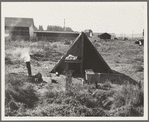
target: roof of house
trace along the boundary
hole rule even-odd
[[[72,32],[60,31],[41,31],[37,30],[33,32],[36,33],[58,33],[71,34],[78,34],[79,36],[79,32]]]
[[[5,26],[9,26],[20,27],[30,27],[32,24],[34,27],[34,23],[33,18],[19,18],[9,17],[5,17]]]

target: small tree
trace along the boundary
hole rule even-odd
[[[44,30],[42,26],[43,25],[39,25],[39,31],[43,31]]]
[[[73,31],[70,27],[66,27],[66,31],[69,32],[73,32]]]
[[[48,25],[47,27],[47,31],[62,31],[73,32],[73,30],[69,27],[64,28],[60,26]]]

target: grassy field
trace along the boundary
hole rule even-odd
[[[118,72],[126,75],[134,80],[140,84],[138,85],[133,85],[127,81],[121,85],[112,83],[108,80],[102,84],[99,83],[99,88],[95,88],[93,84],[90,86],[82,83],[80,78],[71,78],[68,80],[72,80],[72,84],[70,85],[70,89],[66,89],[67,75],[61,75],[58,77],[54,74],[52,74],[52,79],[58,80],[58,84],[51,83],[50,71],[61,57],[66,53],[70,45],[66,43],[62,42],[54,42],[52,43],[44,41],[34,42],[17,41],[5,42],[5,116],[105,116],[109,117],[122,116],[144,116],[144,86],[143,88],[144,80],[144,50],[143,52],[144,47],[134,44],[134,40],[108,40],[110,41],[100,40],[95,34],[90,40],[111,68],[112,69]],[[32,73],[35,74],[39,72],[41,73],[45,82],[39,83],[35,83],[32,78],[27,77],[27,70],[25,64],[21,58],[25,51],[31,53],[31,61]]]

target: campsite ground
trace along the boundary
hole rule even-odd
[[[56,77],[53,73],[53,78],[57,80],[59,84],[52,84],[49,75],[51,70],[61,57],[65,54],[68,49],[70,45],[60,41],[51,43],[42,41],[36,42],[14,41],[9,42],[5,41],[5,76],[6,106],[5,115],[8,116],[143,116],[143,104],[138,101],[136,109],[135,107],[136,103],[132,105],[135,100],[130,100],[132,96],[136,99],[135,102],[138,100],[138,94],[143,94],[143,86],[141,91],[135,87],[130,90],[129,86],[124,87],[129,89],[127,89],[127,95],[130,91],[132,95],[129,95],[128,101],[126,101],[121,105],[116,105],[119,103],[115,103],[116,97],[111,100],[108,94],[115,94],[122,97],[126,98],[123,93],[122,86],[114,84],[108,83],[114,90],[119,87],[121,94],[111,92],[99,89],[92,88],[88,91],[89,86],[86,84],[82,85],[79,78],[73,78],[72,80],[74,84],[70,93],[68,94],[65,93],[65,76],[61,75],[60,77]],[[94,37],[89,38],[90,40],[110,67],[112,69],[118,72],[126,75],[138,82],[144,83],[144,47],[135,44],[135,40],[111,40],[107,41],[99,39],[97,35],[92,36]],[[47,83],[39,83],[39,84],[31,82],[27,76],[27,70],[25,64],[20,57],[22,55],[28,51],[31,53],[31,60],[32,74],[35,74],[39,72],[42,74],[43,78]],[[16,85],[16,81],[23,83],[24,86],[26,86],[24,90],[29,90],[31,93],[36,93],[31,95],[37,96],[37,101],[35,97],[33,102],[37,103],[32,106],[32,110],[24,105],[30,105],[22,99],[27,99],[31,100],[30,95],[22,96],[18,96],[22,94],[16,93],[17,89],[24,93],[24,91],[16,86],[12,82]],[[22,106],[19,108],[25,107],[25,110],[15,109],[10,104],[12,101],[11,96],[12,98],[14,94],[15,97],[13,99],[16,106]],[[103,104],[101,100],[102,95],[107,95],[106,101],[110,101]],[[117,113],[112,111],[115,111],[122,106],[125,111]],[[129,109],[133,110],[132,114],[127,115]],[[100,95],[100,101],[103,106],[99,106],[99,97]],[[81,103],[80,99],[86,100],[86,102]],[[75,109],[79,109],[81,112],[76,112]],[[132,90],[136,91],[135,96],[132,91]],[[74,104],[78,104],[77,108]],[[64,113],[69,110],[69,113]],[[88,93],[91,92],[92,96]],[[32,85],[32,88],[28,87]],[[30,90],[34,88],[34,91]],[[47,110],[51,108],[51,111]],[[92,100],[90,101],[87,102],[87,100]],[[110,114],[113,112],[115,114]],[[100,94],[99,96],[95,95]],[[127,103],[129,100],[129,104]],[[60,114],[60,110],[62,110]]]

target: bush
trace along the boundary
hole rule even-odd
[[[10,58],[11,57],[5,57],[5,64],[11,64],[12,66],[13,63]]]
[[[31,116],[70,116],[68,117],[73,116],[91,116],[92,114],[92,110],[88,108],[87,108],[84,106],[74,106],[66,104],[50,104],[50,105],[42,107],[38,107],[32,111],[28,112],[30,111],[27,112],[30,113]]]
[[[111,110],[119,108],[125,105],[125,100],[124,96],[121,96],[117,93],[115,93],[113,97],[114,98],[113,103],[111,106],[110,110],[111,108]]]
[[[113,96],[116,91],[112,90],[107,90],[109,91],[103,90],[105,91],[102,90],[97,91],[93,96],[97,99],[98,108],[99,107],[103,107],[101,108],[108,109],[109,110],[113,102]]]
[[[57,45],[55,44],[54,43],[52,47],[54,48],[57,48]]]
[[[121,108],[116,112],[115,111],[114,116],[126,116],[124,117],[129,116],[130,117],[137,116],[138,117],[143,115],[137,111],[136,108],[135,108],[132,106],[125,106]]]
[[[103,85],[102,88],[108,90],[111,88],[111,82],[108,80],[106,80]]]
[[[106,115],[105,111],[101,108],[96,108],[92,109],[92,112],[93,116],[106,116]]]
[[[69,40],[65,40],[64,44],[66,45],[70,45],[71,43],[71,41]]]
[[[143,72],[144,70],[145,69],[141,66],[137,66],[136,68],[136,72]]]
[[[27,77],[16,74],[8,74],[10,75],[6,80],[6,104],[5,115],[8,116],[64,116],[143,116],[144,112],[143,105],[143,89],[139,89],[139,87],[131,84],[126,84],[120,87],[123,89],[111,89],[107,90],[95,89],[89,89],[89,86],[85,86],[73,81],[73,79],[72,78],[71,88],[66,92],[64,88],[63,82],[59,82],[58,84],[54,84],[50,83],[46,85],[43,93],[42,96],[38,96],[35,90],[34,89],[33,84],[31,84],[29,79]],[[103,84],[107,87],[111,87],[113,84],[109,81],[108,81]],[[27,107],[30,108],[34,108],[32,109],[27,109]],[[39,101],[37,104],[35,102]],[[22,110],[25,109],[24,111]]]
[[[125,99],[125,105],[133,105],[138,106],[139,104],[139,106],[143,105],[144,97],[143,99],[144,93],[144,92],[138,88],[138,87],[131,84],[128,84],[124,85],[121,92],[120,91],[122,97],[123,96]]]
[[[8,79],[6,79],[5,96],[5,103],[6,107],[11,108],[11,111],[18,110],[19,106],[18,107],[18,103],[20,103],[24,104],[25,107],[30,108],[34,107],[36,102],[38,101],[38,99],[36,91],[34,89],[33,85],[31,83],[27,82],[28,78],[24,76],[15,74],[12,74],[8,76]],[[22,76],[22,80],[19,80],[21,79]],[[20,79],[18,78],[20,77]]]
[[[111,106],[111,110],[123,107],[124,106],[131,106],[136,107],[143,106],[144,101],[144,97],[142,96],[144,96],[143,91],[138,88],[138,87],[131,84],[127,84],[123,85],[123,86],[121,90],[116,90],[118,91],[114,93],[113,98],[114,98],[113,103]]]
[[[84,105],[89,108],[96,108],[98,106],[97,103],[97,99],[95,98],[93,98],[93,96],[89,94],[79,94],[77,95],[76,96],[76,100],[77,100],[83,105]]]

